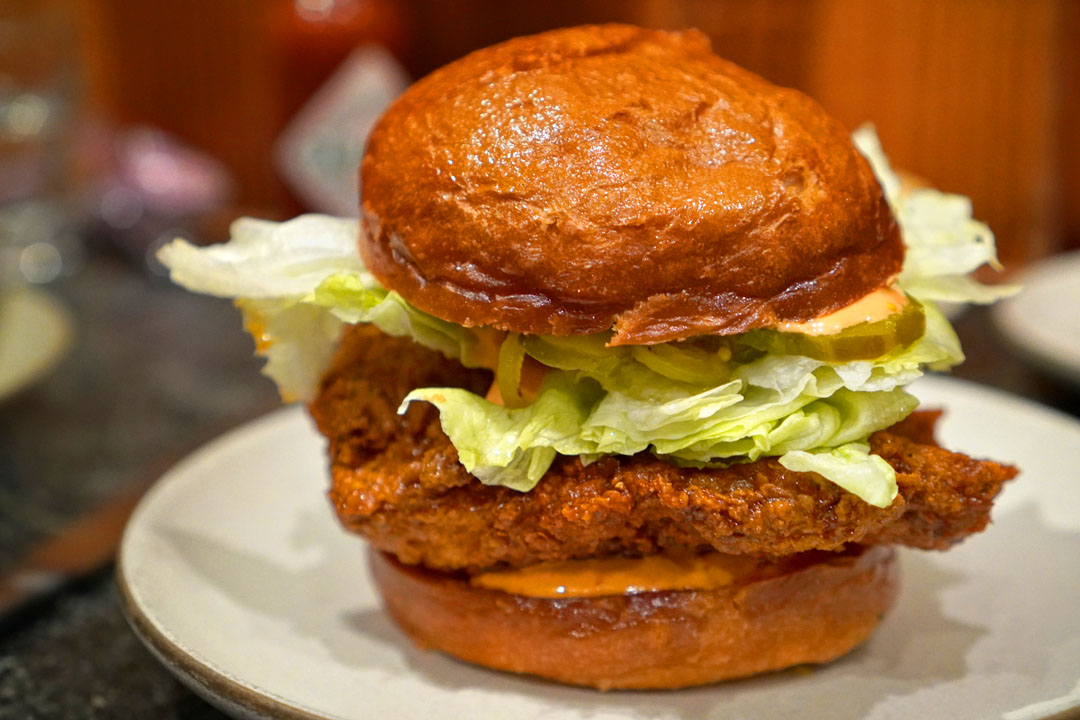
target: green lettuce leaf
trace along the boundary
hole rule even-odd
[[[1020,287],[1013,285],[984,285],[967,276],[985,263],[1000,270],[995,248],[994,235],[988,226],[973,219],[972,207],[969,198],[928,188],[903,189],[899,178],[891,167],[872,126],[865,125],[852,133],[853,142],[869,162],[882,187],[897,219],[905,246],[905,260],[898,282],[905,291],[918,299],[951,302],[989,303],[1017,293]]]
[[[482,366],[484,345],[482,332],[439,319],[412,306],[396,292],[388,291],[374,283],[366,273],[337,273],[320,282],[310,295],[306,295],[299,301],[321,307],[345,323],[372,323],[386,334],[397,337],[408,337],[430,349],[436,350],[471,367]]]
[[[811,451],[793,451],[780,456],[779,461],[785,468],[797,472],[815,472],[856,495],[875,507],[886,507],[891,504],[897,493],[894,469],[881,457],[870,454],[869,443],[853,442],[835,448]]]
[[[593,457],[605,454],[631,455],[647,450],[683,464],[703,467],[758,458],[849,446],[879,429],[890,426],[911,412],[918,402],[902,390],[874,393],[839,390],[822,399],[806,393],[786,401],[782,393],[753,388],[745,399],[735,390],[742,384],[738,381],[694,395],[659,404],[636,401],[619,393],[604,393],[595,382],[574,380],[567,372],[552,372],[534,402],[521,409],[508,409],[459,388],[426,388],[413,391],[404,399],[402,410],[411,402],[428,401],[440,409],[440,421],[466,469],[484,482],[527,492],[539,481],[557,454]],[[851,452],[834,455],[833,465],[823,464],[814,471],[829,479],[859,478],[861,483],[846,488],[870,501],[879,502],[881,488],[895,482],[890,467]],[[863,465],[861,470],[837,474],[834,465],[842,460]]]
[[[172,280],[193,291],[235,299],[245,318],[245,326],[258,337],[257,354],[268,358],[262,372],[275,381],[285,401],[311,401],[337,346],[343,323],[371,323],[389,335],[409,338],[474,368],[483,363],[484,333],[438,319],[413,307],[396,293],[385,290],[364,267],[357,252],[358,225],[356,220],[306,215],[281,223],[245,218],[232,223],[229,243],[200,248],[178,238],[161,249],[158,257],[170,269]]]
[[[241,299],[237,303],[244,316],[245,327],[256,339],[256,353],[267,359],[262,372],[275,381],[284,402],[310,401],[336,350],[343,323],[332,313],[323,308],[288,300],[266,299]]]
[[[195,246],[182,239],[173,240],[158,251],[158,258],[170,271],[172,281],[192,291],[220,297],[282,300],[299,297],[311,292],[326,278],[337,273],[352,273],[365,278],[365,285],[377,285],[362,263],[357,249],[358,221],[317,215],[304,215],[284,223],[247,218],[238,219],[230,225],[230,239],[227,243],[202,247]]]
[[[442,428],[458,451],[459,459],[468,471],[486,484],[506,486],[521,491],[531,490],[546,471],[557,454],[578,455],[595,451],[580,436],[580,428],[600,392],[594,384],[574,382],[564,373],[550,373],[537,397],[528,407],[510,410],[459,388],[429,388],[414,390],[404,400],[398,412],[403,412],[411,402],[420,401],[432,403],[439,408]]]

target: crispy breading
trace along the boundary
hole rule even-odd
[[[645,453],[630,457],[606,457],[585,467],[576,458],[558,457],[538,486],[528,493],[482,485],[461,466],[431,404],[414,403],[403,417],[395,411],[407,391],[422,386],[461,386],[483,394],[492,379],[488,371],[466,369],[407,340],[390,338],[369,327],[350,328],[310,412],[329,441],[333,480],[330,498],[343,524],[401,560],[437,569],[474,571],[494,567],[519,567],[550,560],[608,555],[715,549],[727,553],[779,556],[814,549],[839,550],[849,543],[894,543],[923,548],[945,548],[987,525],[991,503],[1003,483],[1016,474],[1013,468],[946,451],[931,443],[935,415],[922,413],[871,438],[872,449],[896,468],[900,494],[889,508],[876,508],[813,473],[788,472],[774,458],[717,469],[680,468]]]

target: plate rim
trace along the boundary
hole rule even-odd
[[[285,720],[331,720],[332,716],[313,713],[280,700],[273,695],[256,690],[237,681],[221,670],[203,661],[171,639],[148,617],[138,605],[126,574],[122,557],[118,557],[115,570],[116,584],[119,592],[121,609],[131,629],[158,661],[201,698],[229,715],[260,719],[281,718]]]
[[[170,480],[207,456],[235,443],[260,434],[296,415],[304,415],[302,406],[292,403],[245,421],[200,445],[176,461],[161,474],[139,501],[125,529],[115,561],[114,577],[120,599],[120,608],[130,628],[154,657],[198,696],[229,715],[260,720],[337,720],[330,715],[315,713],[284,701],[269,693],[255,689],[231,677],[223,670],[197,657],[171,638],[140,606],[126,569],[127,548],[133,535],[129,531],[148,510],[157,496],[168,489]]]
[[[1038,368],[1058,378],[1080,386],[1080,352],[1075,353],[1074,362],[1062,357],[1060,353],[1046,352],[1046,346],[1038,334],[1031,331],[1030,324],[1024,321],[1020,312],[1025,302],[1025,295],[1022,289],[1020,294],[997,304],[991,308],[991,315],[995,328],[1012,349]],[[1044,279],[1052,279],[1071,272],[1080,276],[1080,250],[1050,255],[1038,261],[1023,270],[1014,281],[1025,288]]]
[[[16,302],[25,303],[34,310],[43,312],[49,319],[47,340],[34,356],[32,361],[21,374],[0,383],[0,403],[12,399],[44,379],[68,353],[74,344],[75,334],[74,322],[68,309],[59,298],[48,292],[28,286],[14,288],[0,294],[0,305]]]

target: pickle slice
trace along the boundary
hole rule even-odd
[[[499,349],[496,376],[496,382],[504,404],[508,408],[520,408],[528,404],[527,400],[521,394],[522,369],[525,358],[525,350],[520,341],[520,336],[515,333],[511,333],[506,336]]]
[[[630,346],[632,357],[647,368],[665,377],[697,385],[720,385],[730,374],[731,351],[727,346],[721,346],[715,353],[687,343],[674,344],[668,343],[646,346]]]
[[[744,334],[739,340],[751,347],[769,353],[799,355],[827,362],[846,362],[878,358],[896,348],[907,346],[919,339],[925,333],[925,313],[921,304],[910,297],[902,310],[878,321],[859,323],[834,334],[818,335],[770,330],[755,330]]]

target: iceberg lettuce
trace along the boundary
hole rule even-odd
[[[230,226],[230,242],[199,248],[179,238],[161,248],[158,257],[169,269],[173,281],[195,292],[235,299],[256,342],[256,352],[268,360],[262,371],[275,381],[285,401],[312,401],[319,381],[336,348],[343,324],[372,323],[388,335],[410,338],[474,368],[482,363],[485,337],[480,333],[440,319],[416,309],[395,292],[384,289],[365,268],[357,251],[358,221],[318,215],[305,215],[283,223],[241,218]]]
[[[792,451],[780,457],[779,462],[787,469],[798,472],[815,472],[863,499],[868,503],[877,507],[888,507],[898,492],[894,472],[883,458],[870,454],[869,444],[864,442],[853,442],[835,448],[811,451]]]
[[[893,170],[871,125],[863,125],[852,134],[853,143],[867,159],[880,182],[900,227],[905,249],[905,260],[898,282],[905,291],[918,299],[951,302],[990,303],[1018,292],[1020,287],[1013,285],[985,285],[969,277],[970,273],[985,264],[1001,270],[996,254],[994,236],[989,227],[973,219],[971,201],[963,196],[941,192],[931,188],[903,188],[900,178]]]
[[[533,488],[558,454],[579,455],[595,451],[591,444],[581,438],[580,429],[601,391],[592,383],[575,383],[564,373],[552,373],[546,380],[537,398],[524,408],[510,409],[492,403],[470,392],[456,388],[429,388],[414,390],[403,401],[400,413],[413,401],[429,402],[439,408],[442,427],[458,452],[459,459],[469,472],[486,484],[503,485],[523,492]]]
[[[466,469],[484,482],[526,491],[535,486],[557,454],[592,457],[605,454],[631,455],[649,449],[680,464],[701,467],[778,455],[782,464],[805,461],[805,455],[817,459],[814,471],[830,479],[835,475],[848,490],[877,506],[888,506],[896,492],[894,471],[883,460],[869,460],[866,452],[858,453],[852,449],[872,432],[904,418],[918,402],[902,390],[870,393],[839,390],[824,399],[807,395],[774,404],[760,396],[748,404],[730,387],[716,388],[694,396],[659,404],[637,403],[618,393],[604,394],[596,383],[575,381],[566,372],[552,372],[537,398],[525,408],[508,409],[459,388],[427,388],[415,390],[404,399],[402,410],[411,402],[428,401],[440,409],[440,421]]]

